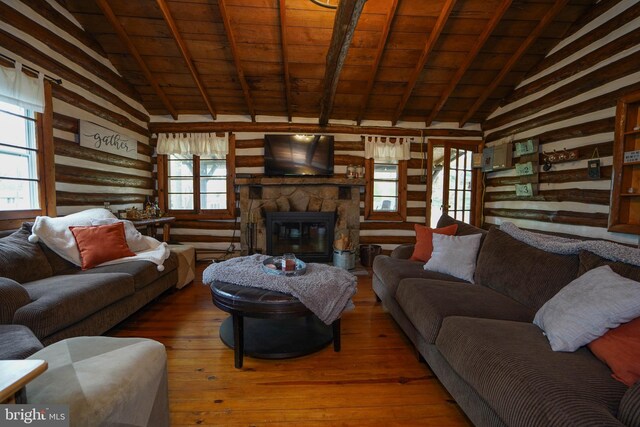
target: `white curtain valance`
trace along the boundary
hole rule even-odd
[[[400,160],[408,160],[411,158],[410,149],[410,140],[406,137],[389,137],[365,135],[365,159],[373,159],[377,161],[390,162],[396,162]],[[391,142],[391,138],[395,140],[395,142]]]
[[[165,155],[176,154],[188,155],[209,156],[220,159],[224,159],[228,153],[228,132],[221,136],[217,136],[216,133],[180,133],[176,134],[170,133],[158,133],[157,153]]]
[[[37,78],[31,77],[22,72],[22,64],[16,61],[14,68],[0,67],[0,100],[26,109],[42,113],[44,109],[45,102],[44,97],[44,74],[39,72]]]

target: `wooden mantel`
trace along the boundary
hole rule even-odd
[[[365,178],[329,177],[297,177],[265,177],[243,178],[235,178],[235,185],[240,186],[264,186],[287,185],[322,185],[351,186],[356,187],[365,186]]]

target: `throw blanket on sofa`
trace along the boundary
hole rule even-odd
[[[269,274],[262,270],[263,261],[269,256],[257,254],[255,255],[235,258],[219,263],[212,264],[203,271],[203,283],[209,285],[215,281],[221,281],[243,286],[255,287],[285,293],[294,296],[327,325],[338,319],[344,310],[352,307],[351,297],[356,293],[357,281],[356,277],[342,269],[326,265],[314,263],[308,263],[306,273],[300,276],[282,276]]]
[[[532,232],[520,229],[514,224],[510,222],[505,222],[500,225],[500,230],[508,234],[518,240],[537,248],[548,252],[560,254],[576,254],[583,250],[588,251],[615,262],[622,262],[640,267],[640,249],[629,247],[612,242],[600,240],[586,240],[584,241],[537,233]]]
[[[58,255],[78,266],[82,265],[75,239],[69,228],[71,226],[86,226],[106,224],[119,221],[109,210],[99,208],[87,210],[62,217],[53,218],[46,216],[37,216],[32,228],[32,235],[28,238],[32,243],[40,240]],[[130,222],[129,227],[125,222],[125,231],[127,243],[136,256],[122,258],[106,262],[99,265],[108,265],[143,260],[155,263],[159,271],[164,271],[163,263],[170,256],[170,251],[166,243],[162,243],[151,237],[141,235]]]

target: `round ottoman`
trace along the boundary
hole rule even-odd
[[[48,370],[26,386],[27,403],[60,404],[68,405],[71,426],[169,426],[168,394],[166,362],[166,352],[163,344],[152,340],[137,338],[116,338],[99,336],[70,338],[50,345],[32,355],[28,359],[42,359],[48,362]]]

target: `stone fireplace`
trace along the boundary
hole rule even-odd
[[[241,253],[245,255],[256,253],[267,253],[268,249],[273,250],[283,249],[282,245],[268,245],[267,220],[267,213],[288,213],[280,216],[277,233],[285,233],[288,238],[294,232],[293,241],[297,238],[297,234],[309,233],[313,238],[324,232],[331,233],[332,241],[347,236],[354,250],[359,244],[360,195],[364,188],[364,179],[353,179],[330,177],[262,177],[260,178],[236,178],[236,184],[239,188],[241,219]],[[311,213],[330,213],[334,217],[333,230],[323,230],[323,224]],[[285,240],[270,230],[273,236],[280,244]],[[308,261],[322,261],[315,254]],[[281,255],[278,253],[269,253],[269,255]],[[330,255],[333,249],[328,247]],[[292,221],[286,222],[287,217]]]

